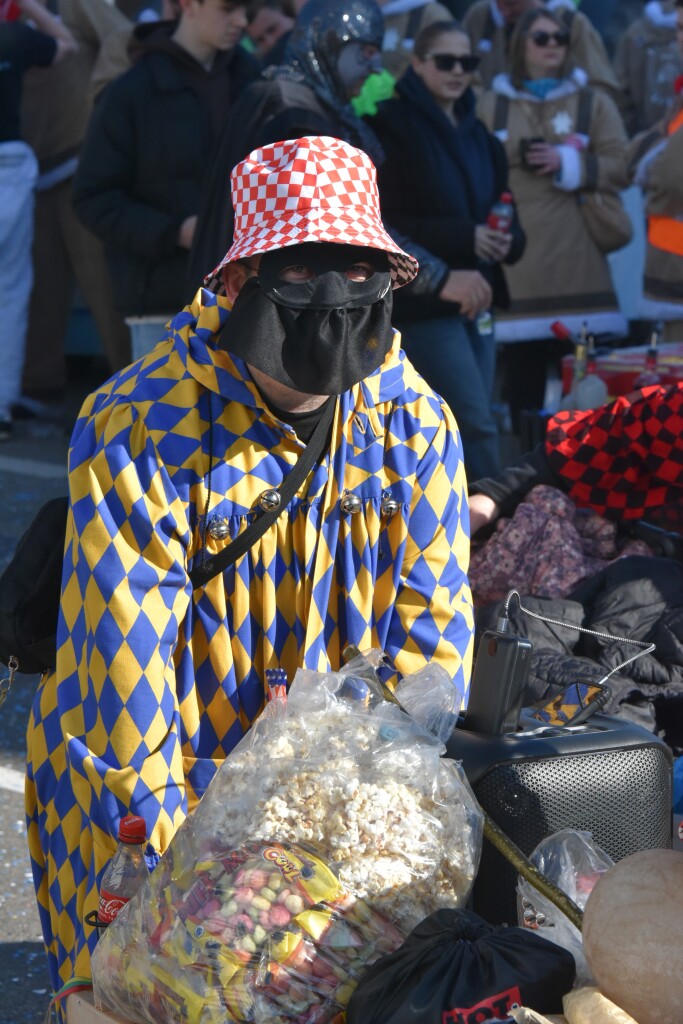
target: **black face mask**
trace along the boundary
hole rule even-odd
[[[263,254],[257,278],[249,279],[240,291],[218,343],[221,348],[240,357],[275,380],[297,391],[310,394],[340,394],[376,370],[382,363],[394,340],[391,322],[392,296],[388,257],[381,250],[330,243],[304,243]],[[282,280],[281,274],[286,268],[300,265],[311,268],[315,275],[309,280],[295,285]],[[375,271],[366,281],[354,282],[347,278],[346,271],[357,262],[369,263]]]

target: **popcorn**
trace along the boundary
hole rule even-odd
[[[268,723],[268,746],[283,751],[285,736],[291,755],[266,761],[253,755],[260,748],[259,735],[230,755],[204,800],[211,803],[211,829],[231,843],[249,838],[313,844],[334,866],[342,882],[364,899],[369,899],[406,932],[438,907],[465,905],[476,872],[479,849],[479,815],[456,763],[441,759],[441,748],[419,729],[412,728],[410,751],[392,735],[388,743],[381,735],[388,714],[377,722],[369,711],[333,701],[325,709],[303,718],[292,715],[294,687],[290,692],[287,717]],[[213,799],[222,774],[221,793],[248,792],[257,794],[252,802]],[[401,711],[391,708],[400,721],[393,723],[394,730],[406,731]],[[322,749],[320,734],[327,738]]]

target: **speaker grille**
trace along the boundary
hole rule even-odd
[[[591,832],[596,843],[616,861],[638,850],[671,847],[671,767],[667,753],[660,747],[628,748],[554,758],[497,764],[474,785],[474,791],[481,805],[525,854],[529,855],[544,837],[565,828]],[[473,908],[491,923],[516,924],[516,872],[485,839],[480,870],[474,887]]]

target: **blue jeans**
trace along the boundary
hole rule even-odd
[[[492,397],[496,359],[494,334],[480,335],[475,322],[459,316],[404,323],[398,327],[401,331],[403,346],[412,363],[427,382],[446,402],[454,413],[462,438],[467,476],[471,481],[499,472],[498,429],[492,406]]]
[[[25,143],[18,140],[0,143],[0,308],[3,312],[0,327],[0,420],[11,420],[11,407],[19,398],[24,360],[29,303],[33,280],[32,243],[33,235],[34,186],[37,178],[38,166],[34,153]]]

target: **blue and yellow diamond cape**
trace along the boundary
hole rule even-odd
[[[218,765],[245,733],[265,703],[265,668],[281,666],[291,680],[299,665],[315,670],[338,668],[345,644],[385,650],[401,677],[436,659],[466,692],[470,672],[473,620],[467,570],[469,549],[466,486],[459,435],[451,413],[403,357],[399,335],[379,371],[338,398],[330,451],[308,484],[260,540],[230,569],[193,593],[187,570],[201,554],[205,508],[210,485],[210,514],[226,519],[231,535],[224,542],[205,537],[210,555],[242,530],[261,491],[279,484],[302,450],[294,431],[267,411],[242,362],[217,349],[214,336],[229,315],[226,300],[201,290],[193,303],[172,320],[167,337],[147,357],[120,372],[86,400],[75,428],[69,455],[70,517],[67,532],[56,673],[41,680],[28,729],[27,818],[33,871],[54,990],[77,974],[87,976],[96,935],[82,924],[86,914],[96,908],[98,880],[114,849],[119,817],[129,812],[145,816],[152,847],[163,853],[179,824],[200,798]],[[338,500],[346,488],[361,497],[362,514],[343,515]],[[400,510],[390,518],[380,516],[381,495],[389,489]]]

